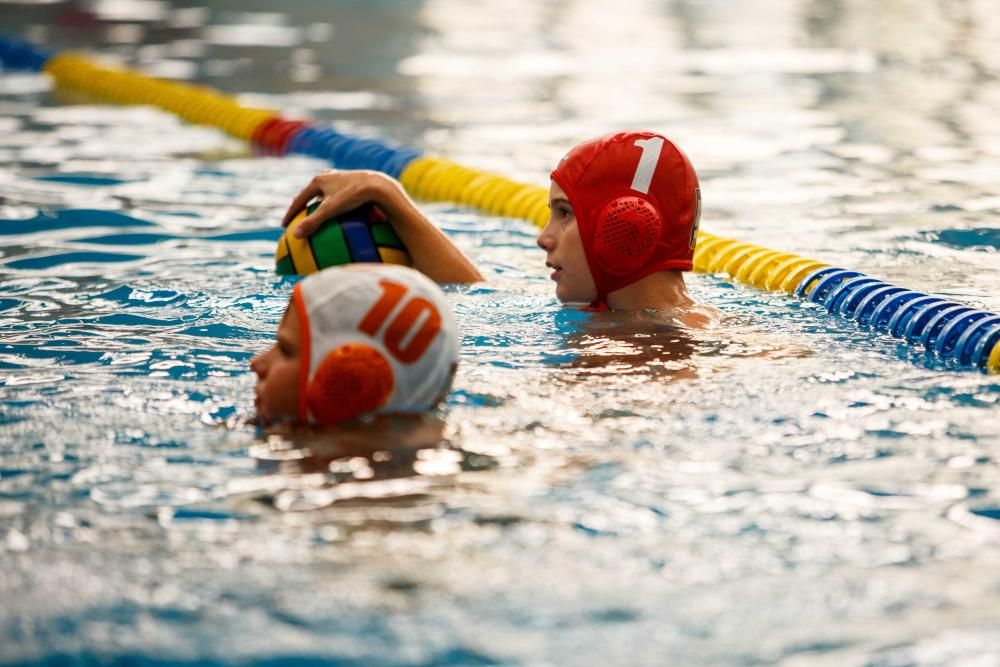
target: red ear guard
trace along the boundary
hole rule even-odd
[[[393,372],[389,363],[377,349],[368,345],[351,343],[339,346],[328,353],[318,366],[306,390],[306,400],[309,411],[317,423],[327,425],[336,423],[379,408],[385,404],[392,393],[394,382]]]
[[[659,213],[650,203],[639,197],[632,196],[617,198],[606,205],[599,215],[595,227],[592,247],[593,259],[605,272],[617,275],[629,275],[640,269],[651,257],[660,238],[662,223]]]

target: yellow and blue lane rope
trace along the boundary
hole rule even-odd
[[[135,70],[106,67],[77,52],[56,53],[12,37],[0,36],[0,69],[46,72],[61,86],[76,89],[112,103],[152,105],[171,112],[192,123],[213,126],[275,154],[299,153],[328,161],[340,169],[374,169],[396,177],[413,197],[429,201],[446,201],[478,208],[491,214],[524,219],[542,227],[548,218],[546,189],[421,153],[418,149],[390,146],[377,140],[344,135],[330,127],[282,117],[277,111],[243,106],[233,98],[208,87],[156,79]],[[766,290],[786,292],[822,305],[831,313],[854,320],[863,327],[897,337],[936,356],[961,365],[1000,373],[1000,314],[896,286],[857,272],[809,259],[701,231],[694,259],[696,271],[727,274],[738,282]]]

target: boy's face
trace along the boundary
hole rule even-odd
[[[587,262],[575,214],[566,194],[558,184],[552,181],[549,194],[550,219],[537,238],[538,246],[546,251],[546,266],[554,269],[551,277],[556,283],[556,297],[563,302],[577,302],[590,303],[597,298],[597,290]]]
[[[298,396],[298,385],[302,360],[300,347],[301,336],[299,319],[293,307],[289,307],[286,311],[276,333],[276,342],[270,349],[255,356],[250,363],[250,368],[257,376],[255,405],[258,419],[260,423],[270,423],[295,420],[297,416]]]

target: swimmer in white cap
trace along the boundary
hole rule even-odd
[[[459,344],[458,329],[449,303],[439,288],[431,280],[412,269],[396,265],[358,264],[329,268],[306,277],[296,285],[272,347],[251,359],[250,368],[257,376],[255,407],[260,424],[297,423],[328,426],[369,414],[416,414],[432,409],[448,392],[458,360]]]

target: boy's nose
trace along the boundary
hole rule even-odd
[[[265,373],[265,368],[264,358],[266,353],[259,353],[252,358],[249,364],[250,370],[260,377],[263,377]]]
[[[539,234],[536,240],[536,243],[539,247],[547,252],[550,252],[554,246],[552,236],[548,233],[550,228],[550,224],[546,224],[546,225]]]

